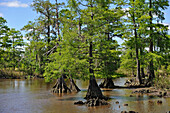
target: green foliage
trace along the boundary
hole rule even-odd
[[[115,79],[121,77],[126,77],[128,75],[117,73],[116,72],[114,73],[108,77],[112,77],[110,78]],[[105,78],[108,76],[104,76],[100,74],[95,74],[95,77],[100,79]]]
[[[133,73],[136,64],[135,57],[137,54],[137,50],[139,51],[138,54],[138,59],[140,63],[141,70],[150,70],[150,72],[153,68],[155,72],[160,69],[161,65],[168,65],[168,57],[169,55],[167,54],[168,48],[167,43],[169,43],[169,41],[167,33],[167,26],[162,24],[162,22],[164,19],[164,15],[163,10],[165,10],[169,5],[167,0],[163,1],[159,1],[151,0],[149,2],[144,0],[135,0],[133,1],[131,0],[126,2],[126,4],[128,8],[124,9],[127,14],[127,15],[124,20],[126,29],[124,31],[123,37],[125,41],[122,46],[125,46],[123,54],[121,57],[121,62],[120,69],[118,70],[124,69],[129,71],[129,70]],[[150,67],[152,62],[153,66],[154,67]],[[136,49],[136,53],[134,53],[135,48]],[[149,73],[145,73],[146,76]],[[135,31],[136,29],[136,33],[135,35]],[[149,51],[146,50],[149,49]]]
[[[112,75],[118,67],[120,51],[118,51],[118,45],[116,41],[111,38],[112,35],[118,35],[119,28],[109,25],[112,24],[115,26],[120,26],[122,21],[118,22],[123,15],[123,11],[119,9],[109,9],[109,4],[112,2],[110,1],[105,2],[104,4],[98,1],[94,2],[87,1],[87,4],[93,4],[93,7],[87,7],[83,9],[78,8],[83,4],[76,1],[68,1],[68,9],[61,10],[61,14],[62,20],[60,24],[62,29],[61,30],[63,35],[56,52],[50,55],[50,63],[47,63],[46,66],[44,75],[48,81],[53,78],[59,77],[64,74],[65,75],[84,79],[88,78],[90,74],[89,72],[89,68],[93,68],[95,74],[100,73],[104,77],[108,77]],[[94,18],[91,20],[91,12],[95,13],[94,14]],[[80,23],[83,28],[81,29],[78,28],[77,25],[80,25]],[[112,34],[108,38],[106,33]],[[92,50],[90,50],[90,43],[92,43]],[[117,22],[113,24],[113,18]],[[90,51],[92,51],[92,57],[90,57]]]
[[[126,69],[130,69],[135,68],[136,64],[136,61],[134,55],[135,55],[135,51],[130,49],[127,49],[123,54],[121,57],[121,65],[120,63],[121,68]]]
[[[24,43],[22,34],[16,30],[7,27],[5,18],[0,17],[0,68],[16,68],[21,71],[23,71],[28,75],[43,75],[47,81],[60,77],[63,75],[76,78],[86,79],[93,74],[97,77],[103,78],[112,77],[120,77],[116,72],[130,72],[136,75],[137,61],[140,61],[140,69],[146,71],[152,61],[154,71],[160,75],[159,71],[164,67],[163,72],[164,73],[169,70],[169,42],[170,37],[168,34],[168,26],[162,24],[164,17],[163,9],[164,11],[169,5],[167,0],[161,1],[151,0],[152,4],[145,0],[130,0],[126,1],[122,0],[114,0],[116,1],[108,0],[68,0],[67,6],[63,3],[52,3],[48,0],[33,0],[33,4],[31,6],[39,15],[39,17],[33,21],[29,21],[22,29],[26,32],[25,36],[27,39],[27,43],[25,49],[23,50]],[[124,40],[121,48],[117,41],[118,37]],[[160,76],[156,78],[157,81],[161,81],[164,79]],[[91,69],[95,72],[90,72]]]
[[[4,24],[6,24],[6,20],[4,18],[0,17],[0,34],[1,32],[0,37],[1,42],[0,45],[0,57],[1,61],[0,66],[2,68],[6,68],[11,67],[15,69],[18,65],[19,68],[19,63],[21,59],[21,54],[23,53],[23,49],[22,48],[24,45],[23,39],[21,34],[20,31],[18,31],[12,28],[13,29],[7,28],[9,27]]]
[[[166,89],[164,88],[169,89],[170,87],[170,67],[169,65],[167,69],[166,70],[164,66],[162,66],[162,68],[157,71],[156,76],[154,80],[154,86],[161,89]]]
[[[44,67],[44,62],[46,59],[47,58],[43,56],[43,54],[46,50],[46,43],[45,43],[42,41],[37,41],[39,42],[33,41],[31,41],[29,45],[27,45],[26,49],[25,47],[25,52],[23,60],[22,61],[23,66],[22,64],[22,66],[26,72],[30,75],[39,75],[43,73]]]

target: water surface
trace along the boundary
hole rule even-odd
[[[55,83],[45,83],[43,79],[28,80],[14,79],[0,79],[0,113],[81,113],[121,113],[121,111],[132,111],[130,110],[136,111],[139,113],[165,113],[170,111],[170,98],[151,98],[150,99],[148,95],[129,97],[132,91],[132,89],[115,89],[107,91],[106,92],[104,88],[103,94],[108,97],[113,98],[108,102],[111,104],[106,106],[92,107],[74,105],[73,103],[79,100],[86,101],[82,98],[85,97],[88,85],[88,81],[86,81],[76,80],[76,83],[82,91],[78,93],[60,94],[55,94],[50,93],[50,89],[53,85]],[[119,78],[114,80],[115,85],[120,85],[122,86],[127,78]],[[164,102],[161,104],[157,104],[157,100],[161,100]],[[99,84],[103,80],[97,80]],[[119,100],[119,104],[114,103]],[[128,104],[128,106],[124,106],[124,104]]]

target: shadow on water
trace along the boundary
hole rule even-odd
[[[77,101],[82,100],[80,101],[84,100],[86,100],[81,97],[67,97],[69,98],[57,99],[59,101]]]

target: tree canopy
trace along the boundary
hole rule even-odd
[[[34,0],[31,6],[40,16],[33,21],[29,21],[21,30],[25,31],[25,37],[28,41],[25,41],[20,31],[8,27],[4,18],[0,17],[0,53],[1,61],[0,65],[3,69],[8,68],[19,69],[23,71],[28,75],[36,75],[45,77],[48,82],[56,78],[60,78],[61,76],[65,76],[74,78],[85,79],[95,76],[105,78],[112,78],[114,74],[123,73],[132,76],[136,75],[136,79],[141,85],[146,77],[151,81],[153,81],[161,69],[169,70],[169,42],[170,37],[168,33],[168,26],[164,25],[163,22],[165,18],[163,11],[169,6],[168,0],[157,1],[157,0],[105,0],[70,0],[66,3],[60,3],[56,0],[53,3],[48,0]],[[118,39],[123,40],[123,43],[118,42]]]

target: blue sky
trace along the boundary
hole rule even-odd
[[[7,20],[7,25],[11,28],[17,28],[15,29],[19,30],[25,25],[29,22],[27,21],[33,21],[36,17],[37,15],[32,9],[29,5],[32,3],[32,0],[0,0],[0,16],[1,16]]]
[[[11,28],[17,28],[15,29],[20,30],[22,27],[28,23],[28,21],[32,21],[38,17],[35,11],[34,12],[30,6],[30,4],[31,4],[33,0],[0,0],[0,16],[6,19],[8,23],[6,24]],[[167,8],[169,9],[165,10],[165,21],[164,19],[163,23],[170,26],[170,7]],[[63,0],[58,0],[59,2],[63,2]],[[50,0],[51,2],[56,1],[54,0]],[[170,30],[170,27],[169,28]]]

